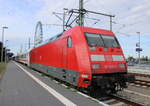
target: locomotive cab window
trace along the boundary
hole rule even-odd
[[[70,37],[68,37],[67,42],[67,47],[70,48],[73,46],[72,42],[72,38]]]
[[[102,39],[100,35],[99,34],[89,33],[85,33],[88,45],[92,47],[93,46],[104,46],[104,44]]]
[[[106,47],[120,47],[119,43],[116,38],[116,37],[108,35],[104,35],[92,33],[85,33],[86,38],[88,45],[92,47],[92,46],[96,46],[101,47],[99,46]]]
[[[116,38],[117,37],[105,35],[101,35],[104,41],[106,47],[120,47],[119,43]]]

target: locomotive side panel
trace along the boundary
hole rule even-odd
[[[62,80],[70,83],[77,86],[78,78],[79,74],[78,69],[76,58],[76,56],[74,50],[75,45],[73,47],[68,49],[67,44],[67,39],[68,37],[61,39],[51,42],[42,46],[38,47],[39,48],[34,48],[30,53],[30,57],[31,57],[30,61],[31,63],[31,67],[41,71],[52,76]]]

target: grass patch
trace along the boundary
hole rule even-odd
[[[4,71],[6,67],[6,63],[2,62],[0,62],[0,80],[1,78],[4,73]]]

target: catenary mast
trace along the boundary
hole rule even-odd
[[[83,0],[79,0],[79,13],[80,11],[79,18],[79,24],[80,26],[84,26],[84,11],[83,4]]]

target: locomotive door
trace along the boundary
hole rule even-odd
[[[75,84],[77,83],[75,81],[76,77],[76,73],[70,70],[74,67],[75,67],[73,63],[75,59],[75,54],[73,46],[72,39],[71,37],[65,37],[67,38],[63,39],[63,54],[62,52],[63,59],[62,60],[63,64],[62,62],[64,69],[62,71],[62,76],[63,80],[65,80],[70,83]]]
[[[70,65],[69,63],[71,59],[72,55],[71,51],[72,53],[72,41],[71,37],[67,37],[63,40],[64,44],[63,42],[64,46],[63,47],[63,54],[62,52],[63,56],[62,62],[63,61],[62,63],[64,68],[68,69]]]
[[[73,55],[74,57],[73,53],[74,55],[73,48],[72,39],[73,38],[69,37],[67,39],[67,65],[68,69],[71,69],[72,68],[72,64],[73,60],[72,62],[73,59]]]
[[[67,71],[68,65],[67,67],[68,63],[68,59],[67,46],[67,37],[63,39],[62,46],[62,67],[63,67],[61,75],[62,75],[61,78],[62,76],[62,80],[66,80],[67,76]]]
[[[63,41],[62,54],[62,65],[64,69],[67,69],[67,59],[68,61],[67,56],[67,38],[64,38]]]

